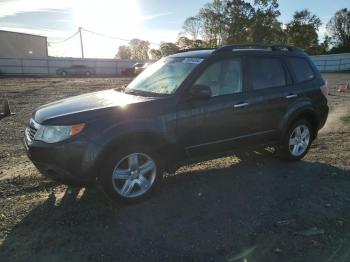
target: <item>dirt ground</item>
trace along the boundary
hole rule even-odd
[[[87,92],[118,87],[128,83],[131,79],[111,78],[32,79],[24,78],[10,79],[2,78],[0,82],[0,98],[8,98],[15,115],[0,120],[0,261],[250,261],[350,261],[350,92],[339,94],[333,87],[329,99],[331,111],[326,127],[322,130],[305,159],[297,163],[289,163],[278,160],[273,154],[263,150],[251,151],[182,168],[174,174],[167,175],[163,186],[149,200],[133,205],[124,205],[111,202],[94,189],[83,189],[64,186],[42,177],[27,158],[22,145],[24,123],[36,107],[51,101]],[[350,81],[350,74],[324,74],[331,87],[341,82]]]

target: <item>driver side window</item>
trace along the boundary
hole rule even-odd
[[[210,87],[213,97],[218,96],[233,94],[242,92],[242,68],[240,59],[224,59],[216,62],[207,67],[200,77],[196,80],[195,85],[205,85]]]

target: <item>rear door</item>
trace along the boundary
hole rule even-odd
[[[283,117],[289,106],[298,98],[299,92],[293,85],[290,73],[287,68],[285,60],[283,57],[274,55],[260,55],[248,56],[247,63],[247,72],[249,81],[248,86],[249,91],[248,92],[249,96],[248,101],[251,114],[254,114],[257,119],[260,119],[255,122],[259,125],[257,128],[262,135],[261,138],[261,142],[272,140],[276,138],[277,132],[276,132]]]

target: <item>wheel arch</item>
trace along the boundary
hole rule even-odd
[[[163,136],[159,134],[148,131],[140,131],[133,133],[124,135],[117,137],[112,140],[99,152],[97,157],[95,166],[97,171],[101,170],[101,168],[104,162],[114,151],[119,150],[128,146],[129,145],[141,144],[149,146],[157,152],[161,156],[164,161],[163,165],[164,165],[166,171],[170,165],[171,156],[174,156],[174,154],[178,154],[179,150],[175,144],[171,142]]]
[[[312,128],[312,139],[314,139],[317,137],[319,126],[320,121],[318,116],[315,110],[312,106],[301,106],[303,107],[295,108],[295,109],[288,112],[282,121],[281,125],[280,126],[281,134],[281,138],[283,138],[289,128],[295,121],[303,119],[309,122]]]

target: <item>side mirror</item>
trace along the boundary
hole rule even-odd
[[[210,87],[205,85],[195,85],[191,87],[189,91],[189,97],[192,98],[205,99],[209,99],[212,95]]]

